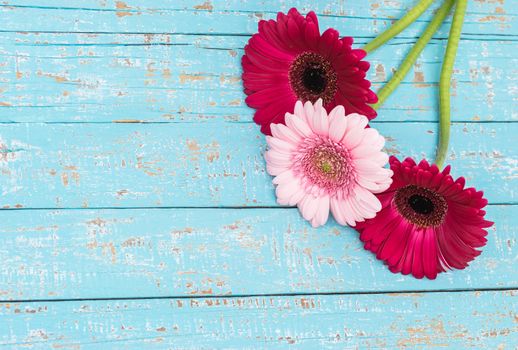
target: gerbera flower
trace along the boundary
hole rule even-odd
[[[328,112],[338,105],[343,105],[347,113],[358,113],[373,119],[377,114],[368,104],[377,103],[377,97],[370,89],[370,82],[365,79],[366,73],[369,68],[369,63],[361,60],[367,54],[361,49],[352,49],[353,38],[347,37],[339,38],[339,33],[331,28],[320,35],[317,17],[314,12],[309,12],[305,18],[294,7],[286,14],[278,12],[277,20],[259,21],[258,33],[253,35],[245,47],[245,54],[242,59],[244,88],[247,95],[246,103],[257,110],[253,120],[261,126],[261,131],[270,136],[270,123],[284,123],[284,116],[286,112],[292,113],[296,100],[315,102],[320,98]]]
[[[481,251],[474,249],[485,245],[487,232],[483,229],[490,227],[493,223],[484,219],[485,211],[481,209],[488,204],[481,191],[477,191],[473,188],[464,188],[465,180],[462,176],[456,180],[451,177],[449,165],[441,172],[436,165],[430,165],[423,159],[418,165],[410,157],[401,162],[395,157],[390,157],[390,166],[394,173],[392,186],[385,192],[377,195],[383,207],[377,216],[362,223],[357,226],[361,239],[365,244],[365,248],[375,253],[377,258],[384,261],[394,273],[411,274],[417,278],[435,279],[438,273],[454,268],[463,270]]]
[[[322,98],[313,105],[310,101],[303,104],[299,100],[295,105],[294,114],[286,113],[285,120],[286,124],[271,124],[272,136],[267,136],[267,141],[270,149],[265,153],[268,173],[274,176],[273,183],[277,185],[276,190],[277,200],[280,205],[297,205],[303,217],[315,227],[325,224],[331,211],[337,222],[343,225],[352,225],[367,218],[372,218],[381,208],[381,203],[373,193],[382,192],[390,186],[392,170],[383,168],[389,157],[381,151],[385,140],[375,129],[367,127],[368,118],[358,114],[345,115],[343,106],[336,106],[328,115],[323,106]]]

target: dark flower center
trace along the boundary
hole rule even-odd
[[[305,87],[312,92],[318,94],[324,91],[327,83],[325,72],[322,67],[318,66],[313,67],[309,65],[304,71],[302,75],[302,81]]]
[[[426,188],[414,185],[408,185],[397,190],[394,199],[395,206],[400,214],[409,221],[417,226],[425,228],[428,227],[435,227],[442,224],[446,215],[448,207],[446,201],[443,196],[436,192]]]
[[[421,195],[416,194],[412,196],[408,199],[408,203],[411,208],[416,212],[420,214],[429,214],[433,212],[434,207],[433,203],[430,199],[426,197]]]
[[[317,53],[309,52],[304,52],[295,58],[289,70],[289,78],[290,84],[298,99],[304,101],[316,102],[321,97],[325,105],[334,99],[337,89],[337,75],[330,62]]]

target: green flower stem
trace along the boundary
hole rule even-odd
[[[369,53],[373,51],[398,34],[406,28],[416,20],[431,4],[435,0],[421,0],[416,6],[406,13],[406,15],[401,18],[385,31],[363,47],[362,49]]]
[[[422,35],[407,55],[398,69],[393,75],[391,79],[378,91],[378,102],[371,106],[375,109],[378,109],[401,82],[411,68],[422,51],[448,15],[455,1],[456,0],[445,0],[443,4],[439,9],[431,21],[426,28]]]
[[[440,113],[439,126],[439,141],[436,155],[435,164],[441,169],[443,165],[447,154],[450,136],[450,88],[452,73],[458,46],[467,5],[467,0],[457,0],[455,11],[449,35],[448,42],[442,65],[439,88],[439,109]]]

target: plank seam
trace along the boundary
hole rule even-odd
[[[76,125],[115,124],[186,124],[215,124],[219,123],[240,124],[250,124],[254,125],[254,121],[233,121],[225,120],[203,121],[153,121],[137,120],[128,122],[126,121],[123,122],[115,120],[113,121],[79,121],[75,122],[53,121],[44,122],[40,121],[24,121],[20,122],[16,121],[0,121],[0,125],[11,125],[15,124],[20,125],[28,124],[37,125]],[[394,120],[390,121],[374,120],[369,123],[372,124],[438,124],[438,121],[407,120],[397,121]],[[470,120],[452,122],[452,125],[461,124],[511,124],[518,123],[518,120],[497,120],[499,121],[483,120],[478,121]],[[201,113],[177,113],[180,115],[197,115],[206,116],[210,115],[223,117],[229,115],[221,115]],[[36,106],[10,106],[9,108],[17,108],[34,107]],[[389,110],[406,111],[408,109],[397,109],[393,108]]]
[[[234,33],[202,32],[198,33],[182,32],[136,32],[104,31],[61,31],[39,30],[0,30],[0,33],[35,34],[82,34],[131,35],[157,35],[186,36],[207,36],[240,37],[249,37],[254,33]],[[494,37],[515,38],[517,39],[505,40],[506,41],[518,41],[518,35],[513,34],[493,33],[468,33],[462,33],[461,40],[486,41],[504,41],[504,39],[486,39],[482,40],[475,38],[467,38],[466,36]],[[394,39],[415,40],[419,39],[418,36],[399,36]],[[368,40],[372,39],[376,36],[372,35],[365,36],[356,34],[355,39],[364,39]],[[434,36],[431,40],[439,40],[443,41],[449,38],[446,36]],[[363,43],[357,40],[356,44],[361,44]]]
[[[428,294],[451,293],[493,292],[511,292],[518,291],[518,286],[513,287],[491,288],[471,288],[425,290],[400,290],[378,291],[362,291],[340,292],[308,292],[292,293],[250,294],[220,295],[202,295],[158,296],[136,297],[110,297],[88,298],[74,298],[40,299],[0,299],[0,303],[37,303],[46,302],[50,303],[61,302],[108,301],[152,300],[184,299],[217,299],[226,298],[230,299],[247,298],[280,297],[315,296],[335,296],[358,295],[378,295],[401,294],[413,294],[417,293]]]
[[[5,211],[51,211],[57,210],[61,211],[70,210],[70,211],[75,210],[89,211],[94,210],[167,210],[178,209],[201,210],[205,209],[218,210],[227,210],[231,209],[236,210],[252,210],[263,209],[267,210],[272,209],[285,209],[294,210],[298,208],[295,206],[276,206],[273,205],[269,206],[197,206],[173,206],[151,207],[142,206],[126,207],[62,207],[64,208],[56,207],[42,207],[0,208],[0,212]],[[493,203],[488,203],[487,206],[514,206],[518,205],[518,202],[497,202]]]

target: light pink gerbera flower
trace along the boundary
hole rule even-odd
[[[273,183],[277,185],[276,192],[278,203],[282,205],[297,205],[303,217],[315,227],[325,224],[331,211],[336,221],[341,224],[354,226],[358,222],[368,218],[373,218],[381,208],[381,203],[373,193],[383,192],[390,186],[392,171],[383,167],[388,161],[388,156],[381,151],[385,140],[375,129],[366,127],[369,118],[358,114],[350,114],[346,116],[343,106],[336,106],[328,115],[320,99],[313,105],[310,101],[303,104],[299,100],[295,105],[294,114],[286,113],[285,120],[286,124],[271,124],[272,136],[266,136],[269,148],[265,155],[268,174],[275,176]]]

